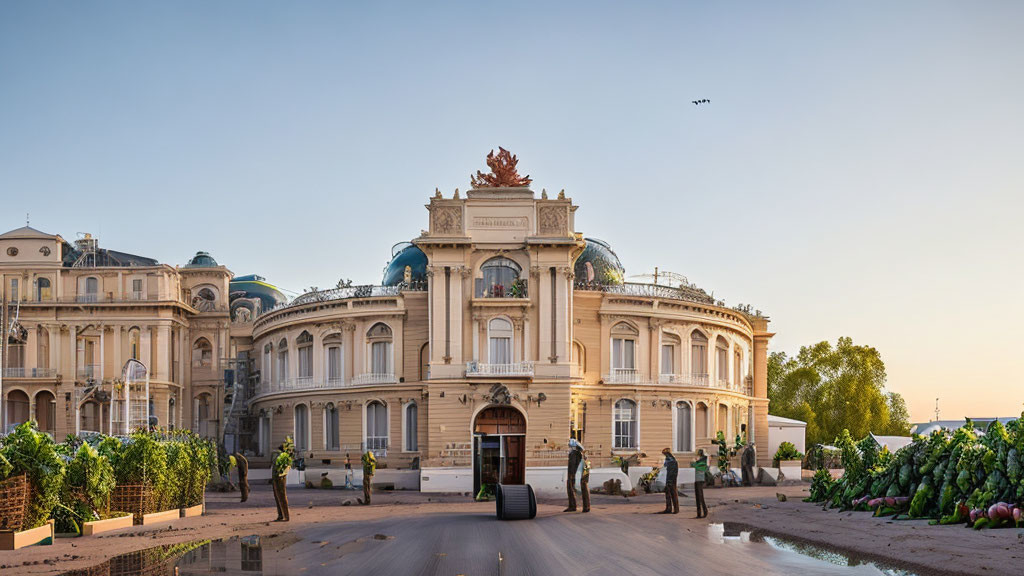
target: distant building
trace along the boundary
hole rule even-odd
[[[966,424],[966,419],[961,419],[957,420],[939,420],[913,424],[911,428],[911,434],[930,435],[933,431],[941,428],[952,431],[962,427]],[[992,422],[999,421],[1005,426],[1008,422],[1019,419],[1018,415],[1011,417],[1006,417],[970,418],[976,431],[980,432],[984,432]]]
[[[766,451],[769,457],[773,457],[782,442],[791,442],[801,454],[806,454],[806,422],[769,414],[767,418],[768,430],[768,440],[767,445],[758,447],[760,451]]]

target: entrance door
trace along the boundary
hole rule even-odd
[[[514,408],[502,406],[488,408],[480,412],[474,421],[474,464],[474,492],[478,494],[482,486],[492,486],[497,483],[510,484],[523,484],[525,480],[525,419],[519,411]]]

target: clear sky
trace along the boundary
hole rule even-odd
[[[939,396],[943,418],[1019,414],[1024,402],[1024,317],[1019,300],[1024,290],[1024,33],[1024,2],[471,2],[443,5],[424,2],[59,2],[6,0],[0,4],[0,229],[20,227],[29,211],[33,227],[72,238],[80,231],[100,234],[101,245],[183,265],[196,250],[207,250],[237,274],[259,273],[288,290],[332,286],[341,277],[377,283],[393,243],[414,238],[427,223],[424,205],[437,186],[450,196],[499,144],[515,152],[539,189],[564,190],[579,204],[577,230],[612,243],[631,275],[660,269],[678,272],[730,303],[751,303],[773,317],[774,349],[793,353],[802,345],[846,335],[882,351],[891,388],[907,397],[913,420],[928,420]]]

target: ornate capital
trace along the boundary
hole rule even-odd
[[[454,268],[463,278],[467,278],[471,276],[472,272],[472,268],[465,266],[458,266]]]
[[[571,280],[575,277],[574,268],[567,266],[560,266],[557,271],[564,275],[567,279]]]

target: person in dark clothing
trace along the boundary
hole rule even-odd
[[[743,452],[741,460],[742,468],[742,482],[744,486],[752,486],[754,481],[754,473],[753,471],[756,464],[756,450],[753,442],[747,445],[747,446]]]
[[[665,510],[659,513],[666,514],[670,513],[675,514],[679,514],[678,489],[678,463],[672,453],[671,448],[664,448],[662,453],[665,457],[664,466],[666,472],[665,483],[665,492],[666,506]]]
[[[704,487],[708,471],[707,457],[702,448],[697,453],[697,460],[692,464],[695,471],[694,493],[697,510],[697,518],[703,518],[707,516],[708,510],[704,495]]]
[[[580,486],[582,497],[582,512],[587,514],[590,510],[590,504],[589,481],[591,464],[586,450],[582,450],[582,464]]]
[[[286,490],[286,483],[287,475],[293,461],[293,445],[290,437],[286,437],[285,441],[281,446],[278,454],[275,458],[272,464],[272,483],[278,515],[276,521],[289,521],[289,508]]]
[[[570,439],[569,443],[570,449],[568,458],[567,479],[566,483],[568,500],[568,506],[563,512],[573,512],[577,510],[577,505],[575,493],[575,484],[576,474],[582,460],[583,456],[582,446],[574,439]]]
[[[247,501],[250,489],[247,478],[248,470],[248,463],[246,458],[240,453],[235,453],[234,456],[238,472],[239,490],[240,488],[241,498],[240,502],[245,502]]]

